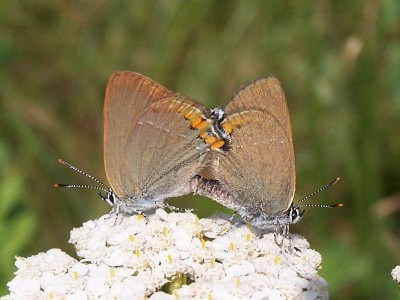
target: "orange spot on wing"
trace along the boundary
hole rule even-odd
[[[196,128],[197,130],[197,128],[202,121],[203,120],[199,117],[194,117],[196,118],[191,119],[191,127]]]
[[[215,142],[210,146],[211,151],[212,150],[214,150],[222,147],[225,143],[225,141],[223,140],[219,140]]]
[[[199,137],[203,139],[207,138],[208,134],[207,131],[202,131],[201,133],[200,131]]]
[[[231,124],[230,125],[238,126],[245,122],[246,120],[244,118],[240,118],[242,117],[238,115],[236,116],[231,120]]]
[[[212,136],[207,138],[206,137],[205,142],[210,145],[214,144],[217,140],[218,139],[214,136]]]
[[[255,118],[254,112],[250,111],[244,111],[246,112],[242,112],[234,114],[228,117],[222,124],[223,129],[224,129],[227,134],[231,134],[234,129],[234,127],[239,127],[242,125],[253,121]]]
[[[203,120],[196,128],[198,130],[202,130],[204,129],[209,125],[207,120]]]
[[[233,127],[231,123],[223,123],[222,126],[224,130],[227,134],[231,134],[233,130]]]
[[[183,113],[184,113],[184,117],[189,120],[190,120],[196,117],[196,116],[193,112],[192,110],[184,110]]]

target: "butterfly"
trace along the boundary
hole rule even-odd
[[[223,109],[218,108],[211,111],[213,130],[225,143],[225,151],[212,151],[206,154],[204,162],[205,168],[201,169],[193,184],[195,193],[209,197],[238,213],[244,221],[253,225],[263,231],[274,229],[278,232],[288,233],[289,225],[298,222],[304,213],[300,206],[337,207],[343,204],[326,205],[314,204],[299,204],[304,200],[336,183],[340,178],[334,180],[322,188],[306,197],[297,204],[293,202],[295,192],[296,178],[294,149],[289,114],[284,92],[279,81],[273,77],[267,77],[257,80],[241,89]]]
[[[61,187],[82,187],[98,189],[103,200],[113,207],[114,212],[138,213],[165,206],[165,199],[187,194],[192,191],[191,183],[192,179],[202,167],[207,151],[223,148],[224,140],[217,137],[212,131],[214,120],[209,110],[194,100],[171,91],[141,74],[128,71],[121,71],[113,74],[109,80],[106,90],[104,105],[104,165],[110,188],[96,178],[61,160],[59,162],[97,182],[100,186],[61,184],[55,185]]]

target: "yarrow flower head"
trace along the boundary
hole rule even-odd
[[[108,299],[230,299],[324,299],[328,298],[326,281],[317,275],[317,271],[321,264],[321,256],[309,247],[309,243],[298,235],[290,235],[290,240],[285,238],[282,246],[277,245],[273,234],[259,235],[251,228],[242,224],[232,224],[229,220],[221,218],[200,219],[193,213],[169,213],[159,208],[156,213],[146,218],[140,215],[126,216],[120,215],[115,225],[115,217],[105,215],[97,220],[85,222],[82,227],[71,230],[70,243],[75,245],[79,261],[58,249],[53,249],[28,258],[16,257],[16,277],[7,284],[10,292],[4,299],[38,298],[69,299],[91,299],[95,298]]]
[[[395,280],[397,283],[400,289],[400,266],[396,266],[392,271],[391,273],[393,280]]]

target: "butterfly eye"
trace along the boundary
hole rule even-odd
[[[99,193],[99,194],[103,201],[104,201],[111,206],[114,206],[115,201],[115,197],[113,192],[112,191],[108,191],[107,194],[103,195],[105,194]]]
[[[300,220],[304,213],[304,209],[302,212],[299,206],[292,206],[289,213],[290,222],[293,224],[298,222]]]
[[[112,193],[111,191],[108,195],[108,202],[113,205],[115,203],[115,199],[113,191]]]

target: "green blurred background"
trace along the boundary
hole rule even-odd
[[[127,69],[142,73],[169,88],[196,99],[211,108],[225,103],[241,85],[270,74],[279,78],[286,92],[291,117],[296,153],[297,179],[297,200],[338,176],[343,179],[336,186],[310,201],[320,203],[345,202],[345,208],[335,210],[308,208],[302,223],[291,227],[291,231],[305,235],[312,246],[323,255],[323,267],[320,273],[328,282],[332,299],[395,299],[400,295],[389,273],[400,261],[400,4],[399,0],[377,1],[131,1],[21,1],[3,0],[0,4],[0,98],[1,102],[0,171],[0,294],[7,293],[5,283],[11,279],[15,270],[13,255],[29,256],[53,247],[60,248],[73,255],[73,248],[67,244],[70,229],[110,211],[93,190],[62,190],[51,187],[55,182],[90,184],[87,179],[59,165],[56,160],[60,157],[106,182],[102,158],[102,108],[104,91],[108,77],[116,70]],[[187,197],[186,207],[197,206],[201,214],[212,213],[218,208],[203,198]]]

